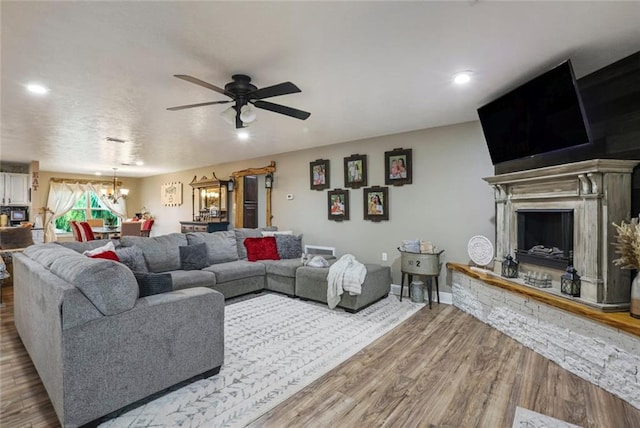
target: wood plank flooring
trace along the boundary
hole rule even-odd
[[[618,398],[570,373],[492,328],[451,306],[434,304],[433,310],[425,308],[401,325],[250,425],[254,428],[265,427],[499,427],[511,428],[517,405],[584,427],[640,427],[640,411]],[[11,288],[3,288],[3,299],[7,305],[0,310],[0,427],[58,427],[59,423],[43,386],[17,334],[13,321],[13,297]]]

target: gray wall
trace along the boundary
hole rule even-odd
[[[226,178],[235,170],[265,166],[272,160],[277,161],[273,193],[273,224],[281,228],[304,234],[303,243],[336,247],[338,255],[352,253],[359,261],[379,263],[392,266],[394,283],[400,284],[398,247],[403,239],[426,239],[445,250],[442,261],[468,262],[466,246],[470,237],[477,234],[485,235],[493,242],[495,233],[493,191],[481,178],[494,174],[479,122],[467,123],[416,131],[338,144],[235,163],[219,165],[142,179],[139,191],[144,195],[140,204],[147,206],[155,217],[154,235],[180,231],[178,221],[191,219],[191,190],[188,184],[195,175],[210,177],[213,170],[219,178]],[[350,220],[340,223],[327,220],[327,191],[313,191],[309,189],[309,162],[321,158],[331,160],[330,188],[344,188],[343,169],[343,158],[355,153],[368,155],[368,184],[384,186],[384,152],[400,147],[413,149],[413,184],[389,188],[390,220],[378,223],[363,220],[363,189],[350,190]],[[183,181],[184,203],[179,207],[165,207],[160,204],[160,185],[173,181]],[[388,261],[383,263],[381,256],[383,252],[388,253]],[[294,194],[294,200],[287,200],[286,194]]]

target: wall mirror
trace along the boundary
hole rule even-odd
[[[264,184],[264,179],[269,173],[272,180],[276,169],[276,165],[275,161],[271,161],[269,165],[261,168],[250,168],[232,173],[232,177],[235,181],[234,200],[234,228],[253,226],[249,222],[253,215],[252,210],[259,213],[264,212],[266,217],[265,222],[266,226],[272,226],[271,197],[271,187],[260,186],[254,190],[260,192],[264,191],[265,211],[253,206],[252,196],[254,188],[259,182]],[[248,185],[252,188],[248,188],[245,184],[246,177]],[[261,175],[263,179],[258,179]]]
[[[213,172],[212,178],[203,177],[198,180],[197,175],[189,184],[192,188],[192,220],[204,222],[224,222],[228,221],[228,208],[227,181],[219,180]]]

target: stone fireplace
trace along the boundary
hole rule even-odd
[[[495,189],[496,215],[496,272],[500,272],[501,264],[507,255],[513,255],[521,264],[521,270],[540,271],[551,276],[553,285],[551,292],[559,292],[559,280],[568,263],[572,262],[581,277],[581,302],[605,310],[623,310],[628,307],[630,296],[630,271],[620,269],[611,262],[617,257],[611,244],[617,238],[613,224],[629,218],[631,206],[631,176],[633,169],[640,161],[630,160],[597,159],[586,161],[504,174],[484,178]]]

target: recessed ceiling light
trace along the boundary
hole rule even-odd
[[[455,74],[453,79],[454,83],[459,84],[465,84],[469,82],[470,82],[472,72],[470,71],[464,71]]]
[[[240,131],[237,133],[237,137],[241,140],[247,140],[249,137],[249,132],[245,131]]]
[[[143,166],[144,164],[144,162],[142,161],[136,161],[135,164],[137,166]]]
[[[98,176],[102,175],[102,173],[100,172],[95,172],[95,175]]]
[[[35,94],[39,94],[40,95],[48,93],[49,89],[44,86],[39,84],[32,83],[26,85],[27,90]]]

